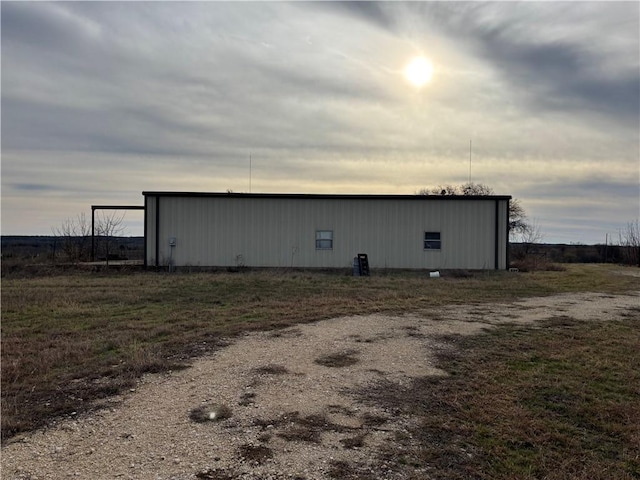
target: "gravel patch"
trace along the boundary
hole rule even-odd
[[[629,308],[639,308],[639,292],[625,296],[584,293],[530,299],[508,304],[488,304],[451,307],[434,310],[428,317],[372,315],[340,318],[292,327],[284,331],[249,333],[212,355],[199,359],[187,370],[145,376],[134,390],[117,398],[119,405],[108,410],[58,420],[45,429],[16,437],[2,448],[2,478],[21,480],[76,478],[173,480],[200,479],[292,479],[323,480],[358,473],[358,478],[402,478],[402,472],[386,472],[377,455],[381,446],[393,441],[394,435],[405,432],[413,419],[399,417],[394,411],[359,404],[348,392],[382,379],[404,385],[419,377],[446,374],[434,366],[440,335],[454,334],[471,335],[504,323],[526,324],[561,316],[592,322],[617,318]]]

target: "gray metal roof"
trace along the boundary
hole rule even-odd
[[[142,191],[143,196],[178,197],[204,197],[227,198],[253,198],[276,199],[325,199],[348,200],[360,199],[365,200],[418,200],[422,201],[431,200],[510,200],[513,196],[505,195],[484,195],[480,196],[470,195],[398,195],[376,194],[302,194],[296,193],[292,194],[284,193],[242,193],[210,192],[188,192],[166,191]]]

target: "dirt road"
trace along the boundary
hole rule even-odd
[[[576,294],[530,299],[511,304],[492,304],[451,307],[435,310],[425,317],[372,315],[333,319],[276,331],[248,334],[210,356],[198,360],[188,370],[144,377],[136,389],[119,398],[118,406],[89,415],[60,420],[47,429],[16,438],[2,449],[2,479],[152,479],[156,480],[217,479],[320,479],[340,478],[340,468],[357,463],[361,472],[371,469],[373,478],[404,479],[403,473],[389,471],[377,458],[378,449],[413,422],[411,418],[400,418],[391,410],[361,405],[351,392],[382,378],[402,384],[421,376],[446,374],[433,366],[436,349],[447,348],[438,338],[444,334],[470,335],[503,323],[530,323],[556,316],[569,316],[579,320],[600,321],[616,318],[627,309],[640,306],[640,292],[629,295]],[[206,415],[222,405],[230,410],[230,417],[199,422],[189,417],[197,407]]]

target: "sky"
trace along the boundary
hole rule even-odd
[[[19,2],[1,1],[1,230],[3,235],[48,235],[68,218],[91,213],[91,205],[143,205],[142,191],[375,194],[415,194],[421,189],[470,181],[486,184],[498,194],[516,197],[548,243],[598,243],[617,238],[620,230],[640,216],[640,2]],[[431,81],[419,88],[404,76],[405,66],[416,56],[426,57],[434,67]],[[124,235],[142,235],[142,212],[127,212]]]

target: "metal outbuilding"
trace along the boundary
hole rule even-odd
[[[144,195],[145,265],[152,267],[235,267],[350,268],[356,254],[367,253],[371,269],[508,269],[508,222],[510,196],[345,195],[303,194],[263,194],[164,192],[146,191]]]

